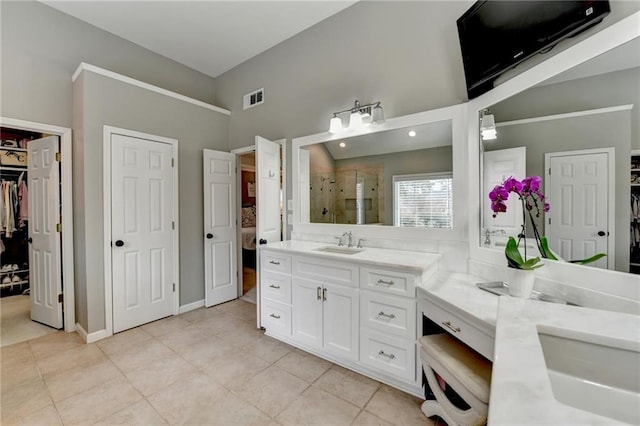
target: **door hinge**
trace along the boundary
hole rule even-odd
[[[551,218],[548,219],[548,223],[550,226],[551,222]]]
[[[62,225],[61,223],[57,223],[56,226],[56,232],[61,232],[62,230]]]
[[[175,230],[175,221],[172,221],[172,230]]]
[[[172,286],[173,292],[177,291],[176,290],[176,286],[174,282]]]
[[[63,294],[59,294],[58,297],[58,303],[63,303]]]
[[[551,173],[551,168],[549,168],[548,170],[548,174],[550,177]]]
[[[55,160],[58,162],[62,161],[61,160],[61,154],[60,152],[56,152],[55,155]]]
[[[171,160],[171,167],[175,167],[175,161],[173,157]]]

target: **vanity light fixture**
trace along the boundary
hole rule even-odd
[[[336,133],[344,129],[342,119],[338,116],[341,114],[350,113],[349,118],[349,123],[347,128],[350,130],[357,130],[370,123],[381,123],[385,122],[383,110],[379,101],[363,105],[362,106],[358,100],[356,100],[353,107],[342,111],[334,112],[330,122],[329,133]]]
[[[497,139],[497,133],[494,116],[490,114],[488,109],[487,109],[483,111],[482,110],[482,114],[480,122],[480,129],[481,135],[483,140],[493,140]]]
[[[412,130],[408,132],[408,136],[410,137],[414,137],[416,136],[416,132],[413,130]]]

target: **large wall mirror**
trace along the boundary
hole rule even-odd
[[[506,212],[493,217],[488,196],[490,190],[510,175],[519,179],[533,175],[542,177],[542,188],[551,209],[537,219],[539,230],[548,238],[551,249],[565,260],[584,259],[596,253],[606,253],[606,257],[585,267],[605,269],[626,273],[640,274],[640,171],[640,120],[640,39],[634,26],[638,20],[637,14],[583,41],[581,48],[569,49],[546,62],[555,61],[559,72],[554,75],[548,71],[553,64],[543,64],[529,73],[532,79],[548,74],[520,92],[508,87],[500,93],[487,97],[485,102],[474,102],[473,114],[488,110],[495,118],[497,134],[496,140],[483,140],[476,126],[474,134],[477,142],[480,211],[477,226],[477,247],[502,253],[507,237],[518,235],[522,221],[522,209],[514,196],[510,197]],[[524,74],[521,82],[514,82],[514,88],[526,80]],[[527,246],[535,254],[535,243]],[[531,235],[530,227],[527,231],[528,242]],[[573,61],[578,65],[567,66]]]
[[[391,119],[381,125],[373,126],[363,132],[331,135],[327,133],[294,139],[294,162],[297,192],[295,196],[297,219],[294,223],[295,228],[313,232],[331,226],[357,226],[359,234],[370,228],[402,229],[410,228],[419,232],[431,231],[444,235],[455,235],[461,240],[465,228],[464,215],[455,213],[455,202],[463,203],[465,195],[464,184],[456,186],[456,182],[464,183],[464,151],[462,119],[463,105]]]

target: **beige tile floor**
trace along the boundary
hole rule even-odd
[[[167,424],[230,425],[435,425],[420,412],[421,400],[270,338],[255,328],[255,306],[241,299],[208,309],[200,309],[145,325],[88,345],[83,343],[77,334],[61,332],[1,348],[1,425],[23,424],[44,425],[67,424],[133,424],[144,425]]]
[[[57,330],[39,323],[32,321],[30,317],[30,299],[29,295],[15,295],[0,298],[0,347],[6,346],[21,342],[49,334],[55,333]]]

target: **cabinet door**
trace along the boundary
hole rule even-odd
[[[323,296],[323,310],[324,350],[328,352],[349,359],[358,360],[358,345],[359,341],[358,334],[359,309],[358,290],[356,289],[339,285],[324,283]]]
[[[323,303],[321,295],[322,293],[322,282],[296,277],[293,284],[293,333],[296,340],[302,343],[318,348],[322,348],[322,313]]]

